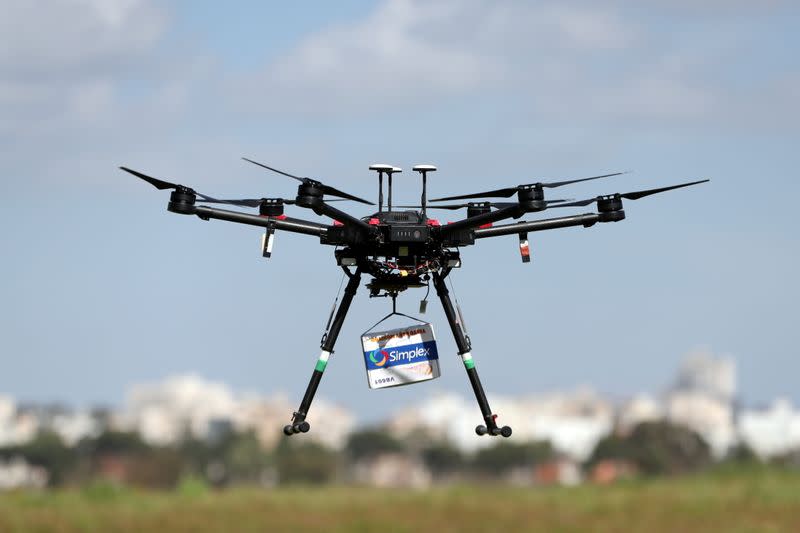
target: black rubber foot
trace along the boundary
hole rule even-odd
[[[285,435],[290,436],[294,434],[301,433],[307,433],[310,429],[310,425],[307,421],[303,421],[292,425],[288,425],[284,426],[283,431]]]
[[[508,426],[503,426],[502,428],[494,427],[490,429],[484,425],[480,425],[475,428],[476,434],[480,436],[486,435],[495,436],[501,435],[506,438],[510,437],[512,434],[512,429]]]

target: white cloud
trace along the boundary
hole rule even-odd
[[[781,2],[766,5],[761,12],[740,3],[724,9],[713,25],[695,26],[705,10],[688,6],[656,5],[646,11],[622,2],[591,3],[458,1],[386,0],[366,16],[307,37],[283,57],[263,67],[259,73],[232,80],[226,91],[236,95],[236,104],[242,108],[280,115],[343,116],[403,115],[408,112],[423,112],[461,98],[477,107],[487,102],[500,113],[506,111],[531,120],[551,120],[585,124],[594,123],[676,125],[729,128],[736,108],[759,108],[758,116],[768,115],[780,123],[786,111],[783,105],[766,96],[772,83],[768,80],[737,90],[731,73],[742,73],[741,54],[752,50],[752,39],[761,30],[748,28],[741,15],[748,11],[769,15]],[[747,114],[736,114],[744,127]]]
[[[12,0],[3,4],[3,16],[0,20],[0,69],[3,79],[13,75],[25,78],[48,78],[92,74],[94,69],[107,69],[119,66],[121,61],[129,60],[152,47],[165,28],[165,14],[148,0]]]
[[[153,50],[166,27],[166,14],[148,0],[14,0],[4,3],[0,27],[0,135],[18,138],[61,129],[82,128],[94,124],[107,124],[112,118],[121,78],[138,74],[144,69],[148,53]]]
[[[273,94],[273,101],[266,106],[271,110],[285,109],[288,99],[291,111],[308,110],[318,112],[345,107],[349,109],[374,109],[393,101],[417,101],[427,95],[440,97],[444,94],[474,89],[485,84],[487,79],[496,78],[498,73],[491,60],[476,50],[464,47],[460,41],[435,38],[437,26],[447,28],[464,13],[456,4],[448,2],[430,4],[409,0],[398,0],[385,3],[363,20],[335,27],[306,39],[289,54],[257,76],[251,86],[259,93]]]
[[[684,124],[727,128],[736,123],[767,128],[790,123],[798,116],[791,106],[794,77],[760,80],[745,86],[730,82],[728,74],[748,68],[741,64],[741,52],[758,46],[759,29],[748,36],[741,14],[756,11],[742,3],[724,9],[714,24],[695,24],[705,10],[685,5],[654,5],[646,10],[625,2],[494,2],[487,0],[384,0],[368,13],[302,38],[284,55],[246,75],[233,74],[221,60],[214,67],[214,78],[204,57],[209,51],[196,48],[175,60],[180,52],[164,49],[160,40],[170,29],[168,12],[153,0],[14,0],[7,2],[0,23],[0,136],[13,140],[60,131],[102,131],[121,123],[146,132],[191,106],[220,121],[241,119],[241,115],[225,114],[232,109],[267,114],[280,118],[363,118],[420,115],[441,108],[468,114],[483,109],[527,125],[565,124],[569,125]],[[765,15],[784,3],[776,2],[764,8]]]
[[[363,19],[331,28],[306,39],[282,59],[269,65],[259,74],[238,82],[250,90],[244,101],[268,111],[326,114],[369,112],[392,106],[427,106],[454,97],[521,82],[535,81],[540,74],[552,76],[560,71],[566,55],[582,52],[592,53],[623,48],[632,40],[631,32],[614,13],[587,7],[563,7],[557,4],[496,3],[478,0],[467,2],[451,0],[432,3],[419,0],[388,0]]]
[[[534,106],[545,105],[550,113],[553,101],[574,92],[573,87],[586,87],[588,78],[582,70],[597,60],[604,61],[621,56],[641,40],[639,27],[612,9],[587,5],[566,6],[555,2],[534,3],[445,0],[433,3],[420,0],[386,0],[364,19],[331,28],[307,38],[281,59],[269,65],[255,76],[236,81],[237,86],[247,88],[239,102],[244,106],[270,112],[311,114],[370,113],[380,110],[436,106],[461,96],[485,96],[496,90],[528,95]]]

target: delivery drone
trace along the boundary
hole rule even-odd
[[[430,202],[470,200],[465,203],[429,205],[426,192],[428,174],[437,170],[433,165],[418,165],[412,168],[422,176],[421,206],[392,206],[392,177],[403,170],[393,165],[377,164],[368,167],[378,174],[378,211],[364,217],[356,217],[329,204],[334,201],[349,200],[369,205],[373,203],[330,186],[317,179],[297,176],[246,158],[249,162],[300,182],[294,199],[273,198],[219,199],[204,195],[189,187],[161,180],[124,167],[119,168],[146,181],[161,190],[172,189],[167,209],[174,213],[196,216],[204,220],[215,219],[266,228],[261,254],[268,259],[272,254],[275,232],[279,230],[318,237],[321,244],[335,247],[335,259],[349,279],[339,304],[332,313],[321,341],[321,352],[299,407],[283,430],[286,435],[309,432],[310,425],[306,418],[352,301],[365,273],[373,279],[366,285],[371,297],[388,296],[394,300],[399,292],[415,287],[425,287],[432,282],[439,297],[484,420],[475,430],[478,435],[509,437],[513,432],[509,426],[499,426],[485,394],[471,352],[471,344],[456,306],[452,302],[445,280],[452,270],[461,266],[459,248],[476,244],[478,240],[506,235],[519,235],[519,252],[524,263],[530,260],[528,233],[574,226],[590,227],[597,224],[624,220],[623,200],[635,200],[655,194],[707,182],[702,180],[653,189],[605,195],[578,201],[545,199],[544,190],[581,182],[618,176],[621,172],[565,181],[537,182],[475,193],[431,199]],[[597,204],[597,212],[499,225],[495,223],[554,208],[584,207]],[[284,205],[295,205],[334,220],[328,224],[287,217],[284,213]],[[466,218],[445,225],[427,215],[430,208],[457,210],[466,209]],[[197,204],[212,203],[259,209],[258,215]],[[514,196],[514,202],[471,201],[490,198],[510,198]],[[388,183],[388,200],[384,208],[384,177]]]

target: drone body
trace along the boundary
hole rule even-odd
[[[293,175],[246,158],[249,162],[300,181],[295,199],[268,198],[233,200],[221,200],[201,194],[188,187],[168,182],[122,167],[126,171],[150,183],[158,189],[173,189],[167,209],[177,214],[195,215],[204,220],[216,219],[266,228],[263,250],[264,257],[270,257],[275,231],[279,230],[317,236],[322,244],[334,246],[336,262],[349,278],[341,301],[329,320],[321,341],[321,352],[299,408],[293,414],[291,423],[283,428],[286,435],[307,432],[311,428],[306,418],[349,308],[365,273],[373,279],[367,285],[371,297],[388,296],[395,300],[397,294],[411,287],[424,287],[432,281],[440,300],[485,423],[476,427],[476,434],[510,437],[511,427],[498,425],[485,394],[471,354],[471,344],[444,282],[452,269],[461,266],[459,248],[476,244],[480,239],[513,234],[519,235],[522,261],[528,262],[527,233],[573,226],[591,227],[597,223],[616,222],[625,219],[622,199],[634,200],[654,194],[705,182],[701,180],[662,188],[601,196],[579,201],[545,200],[544,189],[620,175],[616,173],[565,181],[527,184],[495,190],[430,200],[436,201],[517,196],[516,202],[481,201],[447,205],[428,205],[426,194],[427,174],[437,170],[431,165],[419,165],[413,168],[422,176],[421,206],[402,206],[403,211],[392,207],[392,175],[402,171],[398,167],[382,164],[371,165],[379,177],[378,211],[366,217],[357,218],[329,204],[339,199],[374,204],[313,179]],[[499,225],[493,223],[552,208],[587,206],[597,202],[598,212],[540,220]],[[293,204],[334,220],[333,225],[286,217],[283,206]],[[429,208],[467,209],[467,218],[443,225],[426,215]],[[198,205],[197,202],[226,204],[244,207],[259,207],[259,215]],[[384,211],[383,177],[388,177],[388,204]],[[325,195],[339,197],[335,200],[325,199]]]

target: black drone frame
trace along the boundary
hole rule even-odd
[[[649,195],[708,181],[704,180],[650,190],[602,196],[580,201],[544,200],[543,188],[614,176],[620,173],[560,182],[531,184],[480,193],[436,199],[430,201],[517,196],[517,202],[474,202],[456,205],[426,205],[426,173],[437,169],[429,165],[414,167],[423,177],[422,206],[422,213],[391,211],[392,174],[401,170],[390,165],[374,165],[370,168],[379,172],[379,211],[370,217],[359,219],[328,204],[323,195],[329,195],[373,205],[369,202],[309,178],[303,178],[248,160],[258,165],[301,181],[294,200],[272,199],[220,200],[198,193],[191,188],[157,179],[126,168],[121,168],[161,189],[173,189],[167,209],[177,214],[195,215],[204,220],[214,219],[266,228],[264,256],[270,257],[273,236],[276,230],[319,237],[321,243],[336,246],[336,260],[348,278],[341,301],[329,321],[320,343],[321,352],[299,407],[283,430],[286,435],[309,432],[310,425],[306,418],[363,274],[371,275],[370,296],[388,295],[394,299],[399,292],[411,286],[423,286],[432,279],[485,423],[476,427],[476,434],[509,437],[513,432],[509,426],[499,426],[486,396],[472,356],[472,345],[444,281],[453,269],[461,265],[458,248],[475,244],[480,239],[515,234],[519,236],[522,261],[529,262],[528,233],[576,226],[587,228],[597,224],[624,220],[623,199],[635,200]],[[556,207],[586,206],[596,202],[599,212],[499,225],[493,223]],[[294,204],[337,221],[329,225],[283,216],[283,204]],[[442,226],[426,217],[426,208],[467,209],[467,218]],[[258,215],[198,205],[198,201],[260,208]],[[386,258],[391,255],[406,263],[402,275],[388,272],[378,257]],[[383,209],[383,173],[389,177],[389,195],[388,210]],[[414,271],[421,257],[426,265],[422,272]]]

